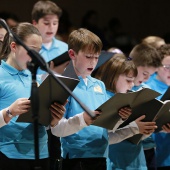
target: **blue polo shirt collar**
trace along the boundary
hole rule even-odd
[[[6,63],[6,62],[2,60],[1,63],[1,64],[5,71],[6,70],[9,74],[14,75],[22,75],[23,76],[28,77],[28,70],[24,70],[20,71]]]
[[[48,49],[47,49],[46,48],[42,43],[42,48],[46,49],[47,50],[51,50],[51,49],[55,48],[59,48],[59,46],[57,42],[53,36],[52,41],[52,43],[50,48]]]

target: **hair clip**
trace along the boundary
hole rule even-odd
[[[127,57],[128,62],[129,61],[133,59],[131,57]]]

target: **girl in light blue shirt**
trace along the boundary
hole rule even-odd
[[[102,65],[96,73],[95,77],[101,80],[105,83],[108,97],[111,98],[116,93],[127,93],[134,85],[134,80],[137,75],[137,69],[133,62],[132,61],[128,61],[124,55],[122,54],[115,54],[112,58]],[[143,152],[143,148],[141,144],[137,145],[133,144],[130,142],[126,140],[123,141],[119,143],[110,145],[109,148],[109,157],[107,160],[107,170],[114,170],[118,169],[123,170],[133,170],[131,169],[140,170],[145,170],[147,169],[145,161],[144,153]],[[146,132],[147,127],[146,127],[143,122],[141,125],[142,120],[144,117],[142,115],[141,117],[137,119],[130,124],[131,127],[133,122],[134,125],[135,123],[137,128],[139,128],[139,132],[143,134],[146,134],[147,130]],[[153,132],[155,128],[154,123],[152,122],[148,122],[151,131],[149,133]]]
[[[30,100],[27,99],[30,97],[31,85],[31,74],[29,70],[27,70],[27,62],[32,61],[26,50],[14,39],[7,33],[5,37],[1,52],[1,58],[6,58],[6,63],[3,59],[0,66],[0,110],[4,116],[4,122],[7,124],[0,128],[0,169],[7,170],[11,169],[22,170],[26,167],[30,170],[34,168],[35,164],[34,145],[34,128],[32,123],[20,123],[16,122],[18,115],[22,114],[28,111],[30,107]],[[20,23],[18,26],[13,28],[13,32],[30,48],[39,51],[41,47],[42,41],[41,36],[39,32],[32,24],[28,23]],[[39,125],[39,149],[40,167],[44,170],[48,170],[48,156],[47,137],[46,130],[44,126]],[[58,123],[64,113],[65,109],[64,106],[54,103],[50,108],[52,115],[51,127]]]

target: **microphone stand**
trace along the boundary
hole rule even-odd
[[[0,25],[1,25],[7,30],[10,35],[11,36],[15,39],[18,44],[22,46],[26,50],[28,54],[32,59],[33,60],[29,63],[28,64],[28,68],[31,72],[32,74],[32,78],[31,97],[31,101],[32,111],[33,115],[32,115],[34,122],[34,131],[35,157],[36,163],[37,161],[37,167],[36,165],[35,170],[41,170],[41,167],[39,167],[39,144],[38,125],[38,117],[39,105],[38,90],[36,80],[36,73],[39,66],[42,70],[43,70],[49,73],[55,80],[56,81],[71,95],[87,113],[90,117],[95,118],[95,114],[85,105],[75,96],[72,92],[59,78],[55,76],[51,70],[48,65],[40,54],[36,51],[32,49],[31,49],[23,43],[17,35],[13,32],[9,28],[5,21],[2,19],[0,19]]]
[[[32,76],[31,93],[31,98],[30,96],[31,103],[32,113],[32,117],[34,124],[34,145],[35,161],[36,161],[34,169],[36,170],[40,170],[42,169],[39,165],[39,135],[38,131],[39,129],[38,125],[39,127],[38,121],[39,105],[38,87],[36,80],[36,73],[38,68],[38,64],[37,66],[34,62],[28,62],[27,65],[27,67],[30,71]]]

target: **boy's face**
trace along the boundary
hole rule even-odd
[[[122,74],[119,76],[117,81],[116,82],[116,93],[125,93],[129,91],[127,90],[131,90],[131,89],[134,85],[134,79],[135,79],[134,75],[132,71],[130,71],[127,75],[123,74]]]
[[[97,62],[98,62],[99,54],[96,54],[88,52],[84,52],[80,50],[77,55],[75,51],[74,53],[74,50],[70,49],[69,52],[69,54],[73,62],[76,74],[79,76],[83,76],[81,77],[86,78],[86,76],[91,75],[92,72],[96,66]]]
[[[42,19],[41,17],[37,23],[34,19],[33,24],[33,25],[37,27],[37,28],[41,34],[43,39],[43,43],[48,43],[52,41],[52,39],[56,34],[58,29],[59,23],[59,19],[57,15],[48,15],[44,16]]]
[[[158,72],[158,74],[157,78],[161,81],[168,85],[170,85],[170,56],[166,56],[162,61],[162,65],[164,65],[159,68],[157,74]]]
[[[138,72],[137,76],[134,81],[135,86],[138,86],[142,83],[147,81],[150,77],[150,76],[158,69],[154,67],[142,66],[138,66],[137,68]]]

